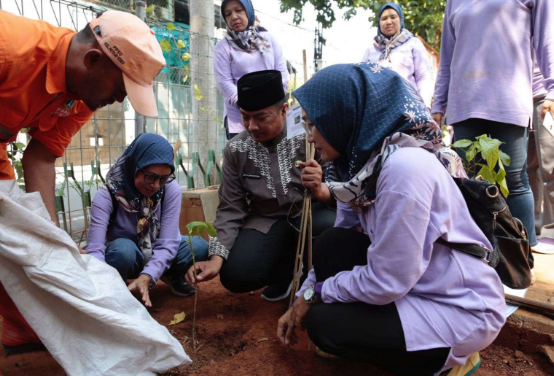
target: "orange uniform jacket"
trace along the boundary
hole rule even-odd
[[[73,136],[89,120],[93,113],[83,102],[74,100],[66,91],[65,68],[68,49],[75,32],[69,29],[56,27],[43,21],[36,21],[14,15],[0,10],[0,179],[14,179],[14,174],[6,153],[7,142],[15,140],[18,132],[23,128],[29,127],[31,136],[47,148],[54,156],[62,157]]]

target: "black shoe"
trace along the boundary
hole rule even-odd
[[[284,299],[288,297],[292,289],[293,281],[290,282],[286,281],[281,281],[283,282],[278,282],[268,286],[262,293],[261,296],[264,300],[275,302],[273,301],[278,301]]]
[[[185,280],[183,275],[164,275],[161,279],[163,282],[170,286],[171,290],[174,295],[185,297],[185,296],[189,296],[195,294],[195,289],[188,285]]]

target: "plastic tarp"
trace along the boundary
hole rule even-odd
[[[167,330],[153,319],[144,307],[128,290],[125,283],[115,269],[91,256],[80,254],[76,245],[69,235],[52,223],[39,193],[24,194],[14,181],[0,181],[0,280],[22,314],[41,339],[47,349],[69,375],[87,376],[100,375],[154,375],[191,362],[180,343]]]

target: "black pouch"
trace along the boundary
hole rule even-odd
[[[505,199],[497,186],[486,181],[474,179],[454,178],[455,181],[464,197],[471,215],[476,223],[484,233],[493,246],[493,251],[473,244],[452,243],[440,238],[438,241],[455,249],[483,259],[496,270],[503,284],[513,289],[523,289],[531,286],[531,272],[530,261],[532,256],[526,229],[520,220],[512,216]]]

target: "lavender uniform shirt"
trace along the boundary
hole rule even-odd
[[[252,52],[240,51],[232,47],[227,39],[223,39],[218,42],[215,48],[214,65],[214,71],[217,87],[224,100],[225,109],[230,133],[240,133],[245,129],[242,123],[241,115],[237,103],[238,99],[237,88],[237,82],[244,75],[253,72],[265,70],[279,70],[282,75],[283,86],[285,93],[288,89],[289,75],[284,57],[280,46],[270,33],[266,32],[259,33],[270,42],[271,47],[266,49],[263,55],[257,50]]]
[[[477,118],[518,125],[525,127],[529,125],[533,110],[533,49],[544,78],[544,86],[547,92],[546,99],[554,100],[554,24],[554,0],[492,0],[482,1],[448,0],[445,12],[441,48],[440,65],[436,84],[432,113],[447,113],[447,124],[453,124],[472,118]]]
[[[335,227],[352,228],[360,224],[371,240],[367,253],[367,265],[357,266],[351,271],[343,271],[315,286],[322,303],[339,303],[362,302],[374,305],[396,304],[404,331],[407,350],[412,351],[447,347],[452,348],[442,370],[464,364],[472,353],[483,349],[493,342],[504,324],[506,308],[502,284],[495,270],[482,260],[450,248],[437,242],[438,237],[450,242],[471,243],[492,248],[486,237],[472,219],[464,199],[452,178],[434,155],[420,148],[402,148],[391,155],[385,162],[377,182],[377,197],[375,203],[365,207],[361,213],[355,213],[347,204],[339,203]],[[316,282],[313,268],[297,296]]]
[[[431,109],[431,102],[433,94],[433,89],[434,81],[431,72],[428,53],[423,44],[417,37],[412,37],[406,42],[392,50],[388,58],[384,60],[379,59],[384,50],[377,47],[374,42],[366,50],[363,57],[362,62],[371,62],[390,69],[398,73],[411,84],[419,93],[427,107]]]
[[[182,196],[181,189],[177,181],[173,181],[165,186],[165,193],[163,201],[156,211],[156,215],[160,220],[160,232],[156,240],[153,244],[153,254],[141,273],[149,275],[154,283],[168,270],[177,254],[181,241],[181,236],[179,228],[179,220]],[[91,209],[91,219],[87,241],[87,245],[84,248],[88,253],[101,261],[105,262],[105,252],[107,243],[120,238],[125,238],[133,240],[137,240],[137,217],[135,213],[130,213],[119,207],[113,223],[109,225],[110,217],[113,210],[112,199],[107,189],[99,189],[95,194]]]

